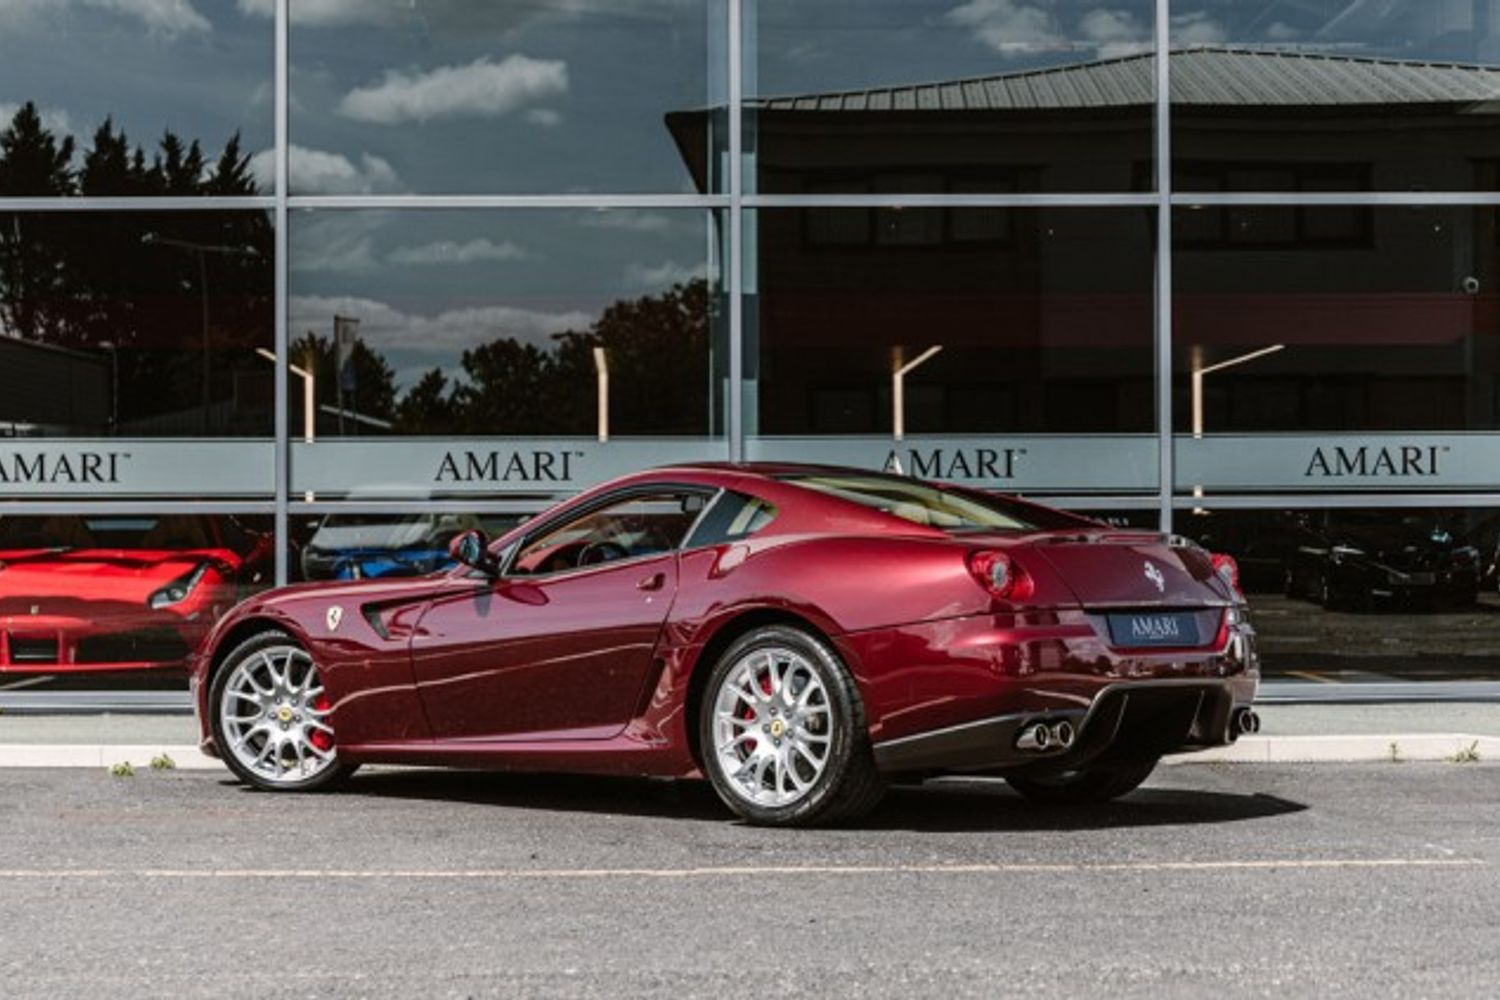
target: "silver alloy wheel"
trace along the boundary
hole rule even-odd
[[[826,769],[832,745],[834,718],[827,690],[815,669],[805,656],[784,647],[753,649],[733,665],[717,693],[712,728],[715,759],[729,787],[743,800],[759,806],[784,807],[803,799]]]
[[[220,702],[221,722],[229,753],[260,780],[274,785],[295,786],[315,778],[335,762],[333,730],[324,719],[330,714],[316,666],[305,650],[293,645],[276,645],[257,651],[238,664],[225,683]]]

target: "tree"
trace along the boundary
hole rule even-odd
[[[37,213],[8,213],[0,217],[0,317],[6,332],[38,340],[55,339],[65,323],[65,314],[57,305],[67,298],[68,280],[64,220]],[[0,132],[0,197],[44,197],[71,195],[76,187],[70,165],[75,147],[70,136],[59,142],[45,127],[34,103],[28,101],[19,109],[4,132]]]
[[[426,373],[402,398],[395,409],[396,433],[445,435],[459,433],[462,429],[456,389],[440,369],[433,368]]]
[[[348,360],[349,372],[345,377],[346,390],[342,393],[345,411],[390,422],[396,416],[394,372],[384,358],[360,341],[355,341]],[[292,363],[314,372],[317,399],[320,406],[334,406],[340,395],[340,377],[333,339],[309,331],[291,345],[290,354]],[[345,421],[345,432],[364,434],[375,430],[372,426]]]

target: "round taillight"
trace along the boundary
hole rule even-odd
[[[988,550],[971,553],[968,562],[970,572],[992,597],[1007,600],[1021,600],[1030,596],[1032,589],[1030,579],[1004,552]]]

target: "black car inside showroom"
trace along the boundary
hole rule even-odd
[[[676,462],[773,459],[863,466],[1025,495],[1120,525],[1173,532],[1236,558],[1269,679],[1302,683],[1500,681],[1500,0],[659,0],[290,2],[279,35],[276,0],[126,3],[0,3],[0,689],[180,689],[193,647],[237,600],[283,582],[421,575],[450,566],[449,541],[471,527],[497,534],[561,497],[632,469]]]

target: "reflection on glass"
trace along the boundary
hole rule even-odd
[[[1243,245],[1223,234],[1224,223],[1203,224],[1222,210],[1205,207],[1176,210],[1174,337],[1177,429],[1201,433],[1278,431],[1469,430],[1500,428],[1500,301],[1499,238],[1492,209],[1255,206],[1241,211],[1248,216],[1288,214],[1301,232],[1329,234],[1327,242],[1304,236],[1269,253],[1264,245]]]
[[[25,2],[0,5],[0,196],[91,195],[95,196],[232,195],[270,191],[269,174],[273,136],[273,34],[270,19],[248,13],[257,3],[142,2]]]
[[[717,266],[717,229],[712,214],[695,211],[525,211],[507,212],[339,212],[297,213],[292,222],[291,364],[313,375],[315,438],[390,435],[706,436],[723,434],[718,412],[725,361]],[[300,431],[306,407],[299,402],[292,418],[293,433]]]
[[[1172,73],[1174,185],[1184,191],[1328,191],[1495,190],[1500,143],[1495,126],[1500,84],[1500,23],[1493,0],[1386,0],[1377,4],[1327,0],[1272,4],[1261,0],[1174,0],[1172,7]],[[1291,212],[1259,215],[1256,241],[1289,239],[1297,223]]]
[[[757,212],[759,296],[752,302],[759,328],[747,328],[747,371],[757,383],[759,434],[960,434],[998,432],[1143,432],[1153,428],[1151,216],[1141,210],[887,209],[813,208]]]
[[[371,0],[361,3],[291,4],[291,189],[295,194],[639,191],[684,192],[691,190],[689,163],[717,174],[717,153],[724,145],[722,125],[706,128],[690,143],[666,128],[667,114],[723,107],[726,91],[725,4],[700,0],[614,3],[543,0],[486,2]]]
[[[274,238],[267,212],[0,212],[0,436],[47,437],[222,437],[269,436],[272,432],[272,370],[256,353],[272,347],[274,323]]]
[[[1149,190],[1154,89],[1152,57],[1153,0],[1124,0],[1105,6],[1083,0],[1036,3],[948,0],[759,0],[745,6],[754,48],[746,57],[746,148],[756,154],[759,191],[806,193],[984,193]],[[672,125],[680,135],[702,135],[704,126],[683,117]]]
[[[493,538],[502,535],[524,519],[521,515],[392,512],[388,513],[333,513],[295,519],[293,545],[298,554],[294,569],[294,578],[306,581],[338,579],[345,580],[417,576],[450,568],[455,564],[448,552],[454,536],[477,528]]]
[[[98,514],[0,517],[0,672],[55,673],[159,669],[182,670],[215,621],[237,602],[272,583],[274,542],[269,518],[236,516]]]
[[[1199,510],[1178,512],[1177,529],[1211,550],[1235,557],[1256,625],[1266,672],[1315,679],[1451,679],[1500,675],[1500,596],[1497,592],[1497,546],[1500,542],[1500,512],[1488,509],[1327,509],[1276,511]]]

